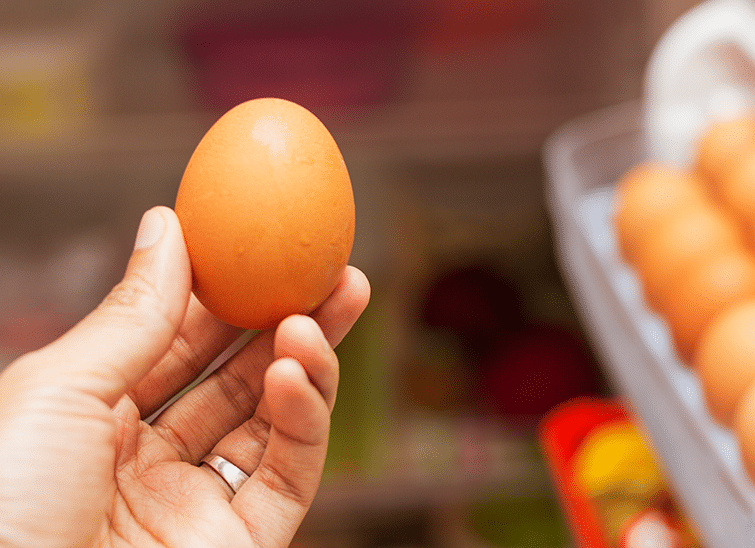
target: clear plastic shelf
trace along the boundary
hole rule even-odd
[[[620,175],[647,156],[643,126],[643,106],[639,101],[615,106],[573,121],[551,136],[544,149],[544,159],[549,180],[547,191],[557,254],[573,299],[595,348],[617,387],[628,399],[653,440],[679,498],[697,525],[706,545],[712,548],[755,547],[755,488],[743,472],[736,440],[732,434],[715,423],[707,411],[698,380],[693,372],[677,358],[665,323],[644,305],[637,277],[620,259],[611,222],[614,188]]]

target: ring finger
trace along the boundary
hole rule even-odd
[[[254,529],[260,545],[271,546],[288,546],[292,538],[313,500],[319,485],[327,449],[330,410],[322,394],[310,380],[304,368],[295,359],[283,358],[272,363],[265,376],[265,409],[271,423],[264,453],[257,455],[244,444],[244,428],[239,428],[218,444],[213,453],[220,456],[223,464],[231,463],[229,470],[249,476],[238,489],[228,487],[235,480],[232,473],[225,482],[218,473],[203,466],[210,475],[225,487],[231,505],[249,527]],[[237,432],[241,433],[234,447],[224,443]]]
[[[178,450],[182,460],[195,463],[209,452],[217,442],[254,415],[259,419],[265,415],[259,407],[263,392],[263,379],[268,365],[274,360],[282,358],[292,358],[300,364],[313,384],[328,402],[328,409],[332,408],[338,381],[338,359],[314,319],[306,316],[292,316],[282,321],[275,333],[265,332],[241,350],[219,369],[165,411],[152,423],[152,427]]]
[[[275,333],[268,331],[259,334],[220,368],[158,416],[151,425],[174,446],[184,460],[195,464],[222,438],[253,415],[261,398],[264,372],[274,359],[288,356],[298,360],[332,408],[338,379],[337,359],[332,349],[346,334],[366,307],[370,293],[369,284],[362,271],[348,266],[331,296],[310,316],[292,316],[282,321]]]

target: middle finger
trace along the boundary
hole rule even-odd
[[[184,461],[196,463],[204,456],[225,436],[249,419],[255,412],[259,413],[258,405],[262,399],[265,370],[277,358],[290,357],[301,364],[313,383],[325,398],[333,401],[338,380],[338,360],[314,320],[305,316],[293,316],[282,321],[275,334],[271,331],[260,334],[225,364],[158,417],[152,425],[160,435],[175,447]]]
[[[357,269],[348,266],[339,283],[325,302],[309,316],[292,316],[282,321],[276,332],[272,330],[259,333],[250,342],[223,365],[159,415],[152,424],[167,441],[172,444],[186,461],[196,463],[223,437],[250,418],[255,412],[261,397],[265,370],[277,357],[290,357],[300,362],[332,410],[338,379],[338,361],[332,349],[349,331],[367,305],[370,291],[366,277]]]

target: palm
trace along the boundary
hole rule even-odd
[[[129,400],[120,404],[123,415],[120,420],[130,423],[121,425],[119,430],[126,433],[124,438],[118,440],[121,448],[117,455],[114,496],[108,515],[101,546],[115,548],[124,547],[146,548],[172,546],[254,546],[253,538],[242,519],[234,510],[223,488],[204,470],[182,460],[178,451],[151,427],[140,422],[136,406]]]
[[[260,332],[214,372],[195,386],[195,380],[217,356],[236,340],[243,331],[219,322],[192,297],[182,324],[169,350],[139,383],[111,407],[85,393],[54,404],[44,422],[51,436],[38,431],[40,438],[31,440],[35,447],[20,447],[19,453],[34,455],[39,470],[62,469],[58,463],[75,463],[75,472],[56,473],[47,491],[31,490],[43,506],[58,502],[57,521],[44,524],[51,539],[45,546],[87,545],[93,548],[214,547],[281,548],[289,545],[318,488],[327,447],[329,421],[338,382],[338,361],[332,349],[343,337],[366,305],[369,288],[352,277],[362,275],[351,269],[328,300],[309,317],[294,316],[283,321],[275,331]],[[251,476],[235,495],[228,492],[219,478],[198,464],[209,453],[218,453]],[[181,391],[183,395],[148,424],[141,417],[150,417]],[[53,453],[63,443],[67,457]],[[15,369],[23,375],[25,364]]]
[[[117,425],[115,487],[101,546],[208,546],[287,546],[318,487],[327,443],[328,417],[334,401],[338,375],[335,354],[324,355],[302,317],[287,320],[277,332],[261,332],[225,364],[163,412],[149,425],[140,419],[163,405],[170,395],[197,375],[206,364],[208,338],[214,347],[208,354],[214,356],[240,334],[238,330],[219,323],[193,299],[179,340],[157,367],[128,396],[124,396],[114,409]],[[252,476],[232,500],[220,481],[198,465],[201,458],[211,452],[221,453]],[[278,382],[264,378],[270,363],[288,356],[296,359],[307,370],[302,378]],[[327,310],[314,313],[333,345],[346,334],[329,320]],[[192,315],[203,329],[190,328]],[[280,512],[280,521],[271,516],[271,506]],[[185,348],[181,360],[177,348]]]

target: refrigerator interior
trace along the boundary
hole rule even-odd
[[[482,547],[521,542],[521,531],[501,536],[500,515],[517,515],[526,530],[555,528],[543,545],[568,545],[529,418],[510,410],[502,416],[478,390],[482,356],[423,317],[424,296],[451,274],[491,274],[510,315],[498,317],[501,339],[525,325],[533,345],[542,329],[565,328],[582,343],[585,326],[559,270],[553,243],[562,257],[566,232],[571,246],[588,238],[569,208],[584,197],[583,207],[606,208],[607,195],[574,189],[554,217],[553,162],[543,171],[541,148],[555,129],[579,115],[640,97],[643,71],[655,34],[685,7],[679,2],[517,0],[513,2],[479,1],[470,10],[451,0],[421,0],[364,5],[335,0],[298,12],[290,2],[163,0],[138,9],[116,2],[38,0],[0,7],[0,70],[0,118],[0,366],[55,337],[95,306],[122,274],[142,211],[156,204],[172,205],[185,164],[202,135],[233,101],[266,93],[293,97],[322,118],[340,146],[351,175],[357,210],[357,232],[351,262],[370,277],[374,298],[364,316],[339,348],[342,377],[324,483],[294,545],[388,547],[424,546]],[[617,145],[597,184],[605,188],[637,152]],[[726,434],[715,433],[718,475],[739,486],[736,468],[725,456]],[[681,429],[673,414],[656,428]],[[748,513],[749,495],[745,492],[736,511]],[[253,78],[239,76],[238,63],[246,64]],[[589,257],[594,242],[585,240],[581,253]],[[599,371],[584,383],[605,382]],[[574,161],[589,162],[590,150]],[[219,45],[208,55],[205,44]]]

